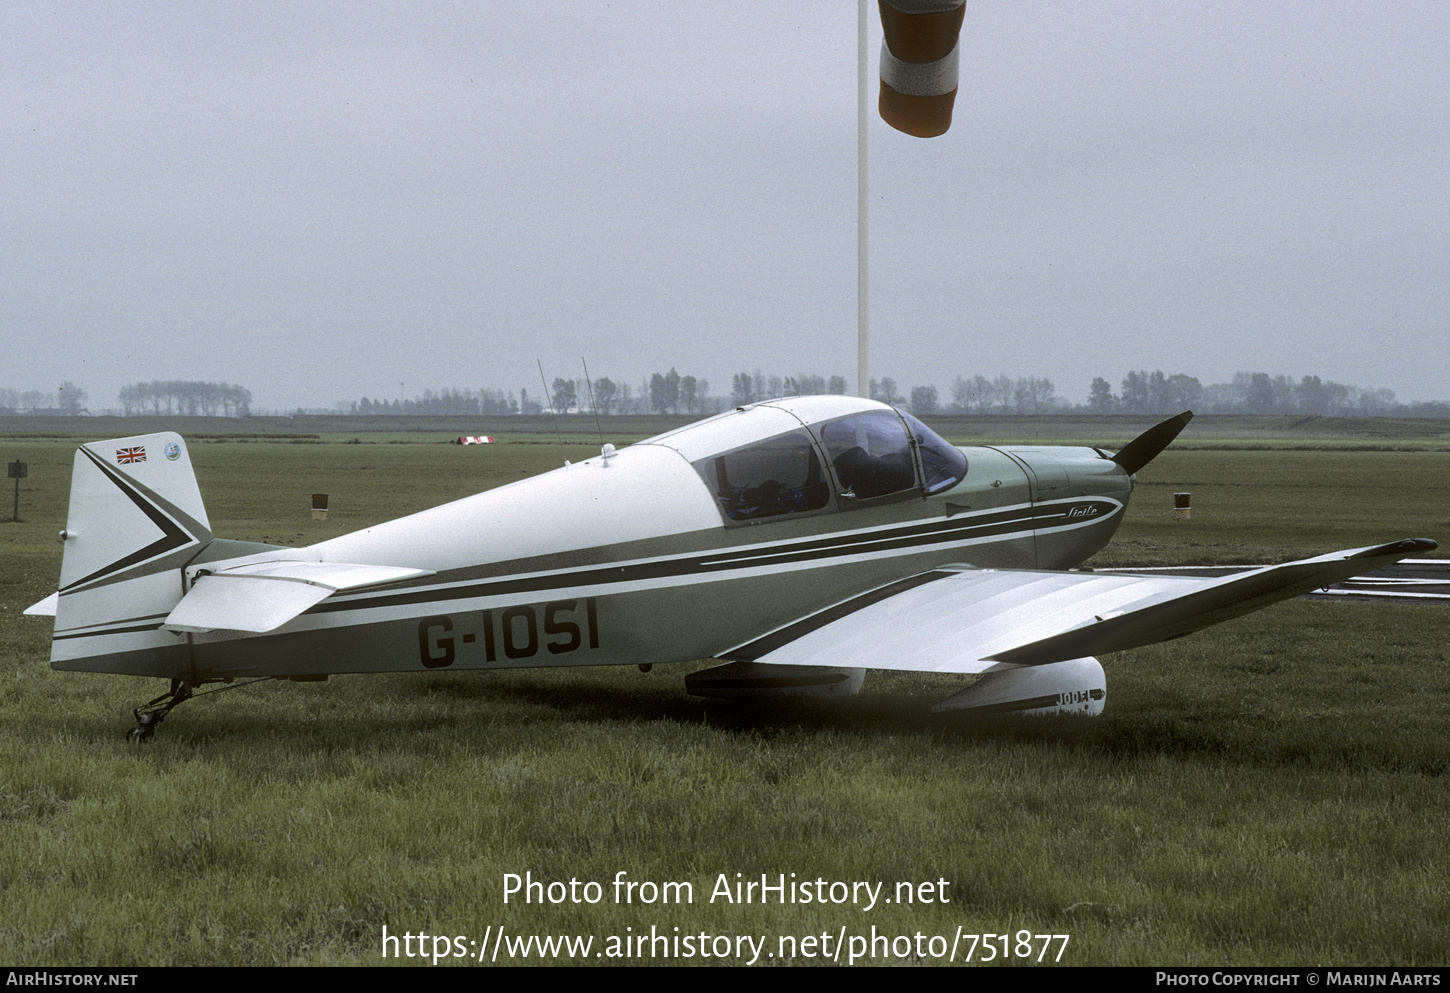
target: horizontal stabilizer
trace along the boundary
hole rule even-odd
[[[275,630],[337,591],[347,591],[433,575],[430,570],[400,567],[289,560],[275,560],[251,563],[198,574],[187,593],[162,625],[172,631],[203,632],[213,630],[232,630],[259,633]]]
[[[60,593],[56,592],[25,609],[23,613],[27,616],[46,616],[55,617]]]
[[[276,629],[333,593],[332,589],[304,583],[246,576],[225,576],[219,574],[200,577],[162,625],[172,631],[201,632],[220,629],[261,633]]]
[[[1216,578],[1201,578],[1042,571],[979,570],[968,566],[949,566],[888,588],[843,602],[719,656],[767,664],[830,666],[930,672],[985,673],[1099,655],[1165,641],[1437,547],[1432,540],[1413,539],[1390,544],[1341,552]]]

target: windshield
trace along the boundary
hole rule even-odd
[[[951,488],[965,476],[967,468],[967,459],[959,449],[951,445],[911,414],[902,411],[901,415],[916,442],[924,476],[925,493],[930,494]]]

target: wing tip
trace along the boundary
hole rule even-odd
[[[1391,556],[1402,557],[1414,554],[1432,551],[1438,548],[1438,542],[1432,539],[1424,538],[1409,538],[1364,549],[1348,557],[1355,559]]]

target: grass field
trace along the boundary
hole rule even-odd
[[[52,672],[46,664],[50,623],[18,616],[55,587],[73,440],[0,435],[4,461],[28,460],[18,523],[0,523],[0,960],[26,964],[381,964],[384,932],[446,936],[450,952],[494,934],[592,936],[589,955],[508,956],[498,961],[650,961],[650,949],[612,959],[609,941],[648,933],[768,938],[759,962],[811,962],[809,946],[778,941],[815,935],[867,941],[875,963],[932,963],[957,932],[1069,937],[1063,964],[1446,964],[1450,887],[1444,855],[1450,841],[1450,672],[1444,607],[1295,601],[1175,642],[1106,657],[1110,702],[1103,718],[968,726],[925,709],[961,686],[960,678],[873,674],[861,696],[843,705],[742,708],[685,696],[683,665],[636,668],[340,677],[320,685],[269,683],[186,704],[144,748],[125,744],[131,708],[163,689],[159,681]],[[1198,435],[1144,469],[1124,528],[1093,565],[1269,561],[1412,536],[1450,540],[1450,452],[1428,442],[1415,451],[1354,451],[1362,436],[1346,433],[1327,451],[1238,450]],[[534,436],[468,449],[345,432],[296,441],[197,438],[191,451],[216,534],[303,545],[597,453],[597,438],[561,449]],[[853,881],[948,884],[914,903],[745,905],[709,899],[722,874],[730,884],[740,879]],[[507,873],[602,884],[600,903],[503,903]],[[615,903],[612,882],[622,870],[634,882],[690,882],[691,903]],[[1171,493],[1193,492],[1193,520],[1173,520]],[[330,493],[329,521],[310,521],[310,493]],[[908,941],[869,946],[873,934]]]

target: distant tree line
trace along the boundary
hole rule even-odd
[[[955,414],[1039,414],[1062,410],[1067,401],[1057,398],[1052,380],[1039,377],[1010,377],[1002,373],[992,378],[978,374],[969,379],[958,375],[952,382],[950,402],[938,403],[935,388],[921,399],[936,405],[933,409],[918,408],[916,404],[917,390],[912,390],[912,402],[908,405],[913,413],[924,414],[938,413]]]
[[[117,397],[126,416],[143,413],[198,416],[245,416],[249,414],[253,394],[244,387],[223,382],[219,383],[174,380],[130,384],[122,387]]]
[[[35,390],[23,391],[0,387],[0,413],[55,414],[72,415],[90,412],[84,406],[89,395],[71,382],[63,382],[55,394]]]
[[[707,412],[709,382],[691,375],[681,376],[673,366],[668,373],[654,373],[641,383],[640,393],[637,399],[627,382],[617,383],[607,376],[594,381],[557,378],[553,381],[551,401],[555,412],[566,413],[572,410],[592,409],[605,416],[614,413],[696,414]]]
[[[521,413],[519,400],[503,390],[489,389],[472,390],[452,388],[439,391],[427,390],[419,398],[391,401],[365,397],[351,403],[347,413],[366,416],[389,415],[514,415]]]
[[[870,397],[922,415],[1169,414],[1188,409],[1205,414],[1325,415],[1450,417],[1450,402],[1398,404],[1391,390],[1350,386],[1307,375],[1298,379],[1261,373],[1238,373],[1231,382],[1205,386],[1194,376],[1137,370],[1126,373],[1117,392],[1104,377],[1093,378],[1086,404],[1076,404],[1056,394],[1053,381],[1040,376],[955,376],[945,396],[932,384],[904,387],[891,377],[870,380]],[[556,413],[702,415],[778,397],[819,394],[854,395],[845,377],[802,372],[791,375],[739,372],[732,376],[729,396],[711,394],[707,380],[672,369],[640,378],[638,385],[604,376],[591,380],[556,377],[546,395],[523,388],[516,393],[490,389],[426,391],[421,398],[392,401],[362,399],[338,409],[357,414],[465,414],[502,415]]]
[[[1057,395],[1052,381],[1042,377],[955,376],[944,396],[933,383],[906,387],[890,377],[869,380],[870,396],[922,416],[945,415],[1123,414],[1166,415],[1189,408],[1200,414],[1296,416],[1396,416],[1450,418],[1450,401],[1399,403],[1392,390],[1344,384],[1309,375],[1297,378],[1260,372],[1239,372],[1228,382],[1207,385],[1187,374],[1132,369],[1116,388],[1101,375],[1092,379],[1086,404],[1075,404]],[[548,390],[457,389],[427,390],[418,398],[391,400],[365,397],[336,404],[338,413],[368,416],[401,415],[507,416],[548,413],[646,414],[699,416],[778,397],[820,394],[855,395],[845,376],[801,372],[791,375],[740,372],[732,375],[729,395],[711,395],[709,381],[672,369],[642,377],[636,384],[606,376],[591,380],[556,377]],[[147,414],[245,416],[251,413],[252,393],[241,385],[175,380],[128,384],[117,394],[125,415]],[[87,393],[68,380],[54,392],[0,388],[0,414],[86,414]]]
[[[1098,376],[1091,383],[1087,410],[1094,413],[1170,414],[1188,408],[1204,414],[1298,415],[1337,416],[1387,416],[1450,417],[1450,402],[1397,403],[1394,391],[1381,388],[1366,388],[1323,380],[1317,376],[1293,377],[1256,372],[1240,372],[1229,382],[1202,386],[1199,379],[1182,374],[1167,376],[1161,371],[1132,371],[1121,382],[1121,392],[1114,394],[1108,381]]]
[[[758,369],[754,374],[740,372],[732,378],[731,406],[736,406],[786,396],[800,396],[822,394],[837,394],[844,395],[850,393],[846,378],[838,374],[828,377],[807,373],[799,373],[793,376],[765,375]]]
[[[1143,371],[1132,371],[1122,380],[1121,394],[1113,394],[1110,385],[1101,377],[1094,378],[1089,389],[1088,410],[1094,413],[1166,414],[1196,407],[1203,392],[1202,383],[1196,378],[1181,374],[1166,376],[1161,370],[1150,373]]]

